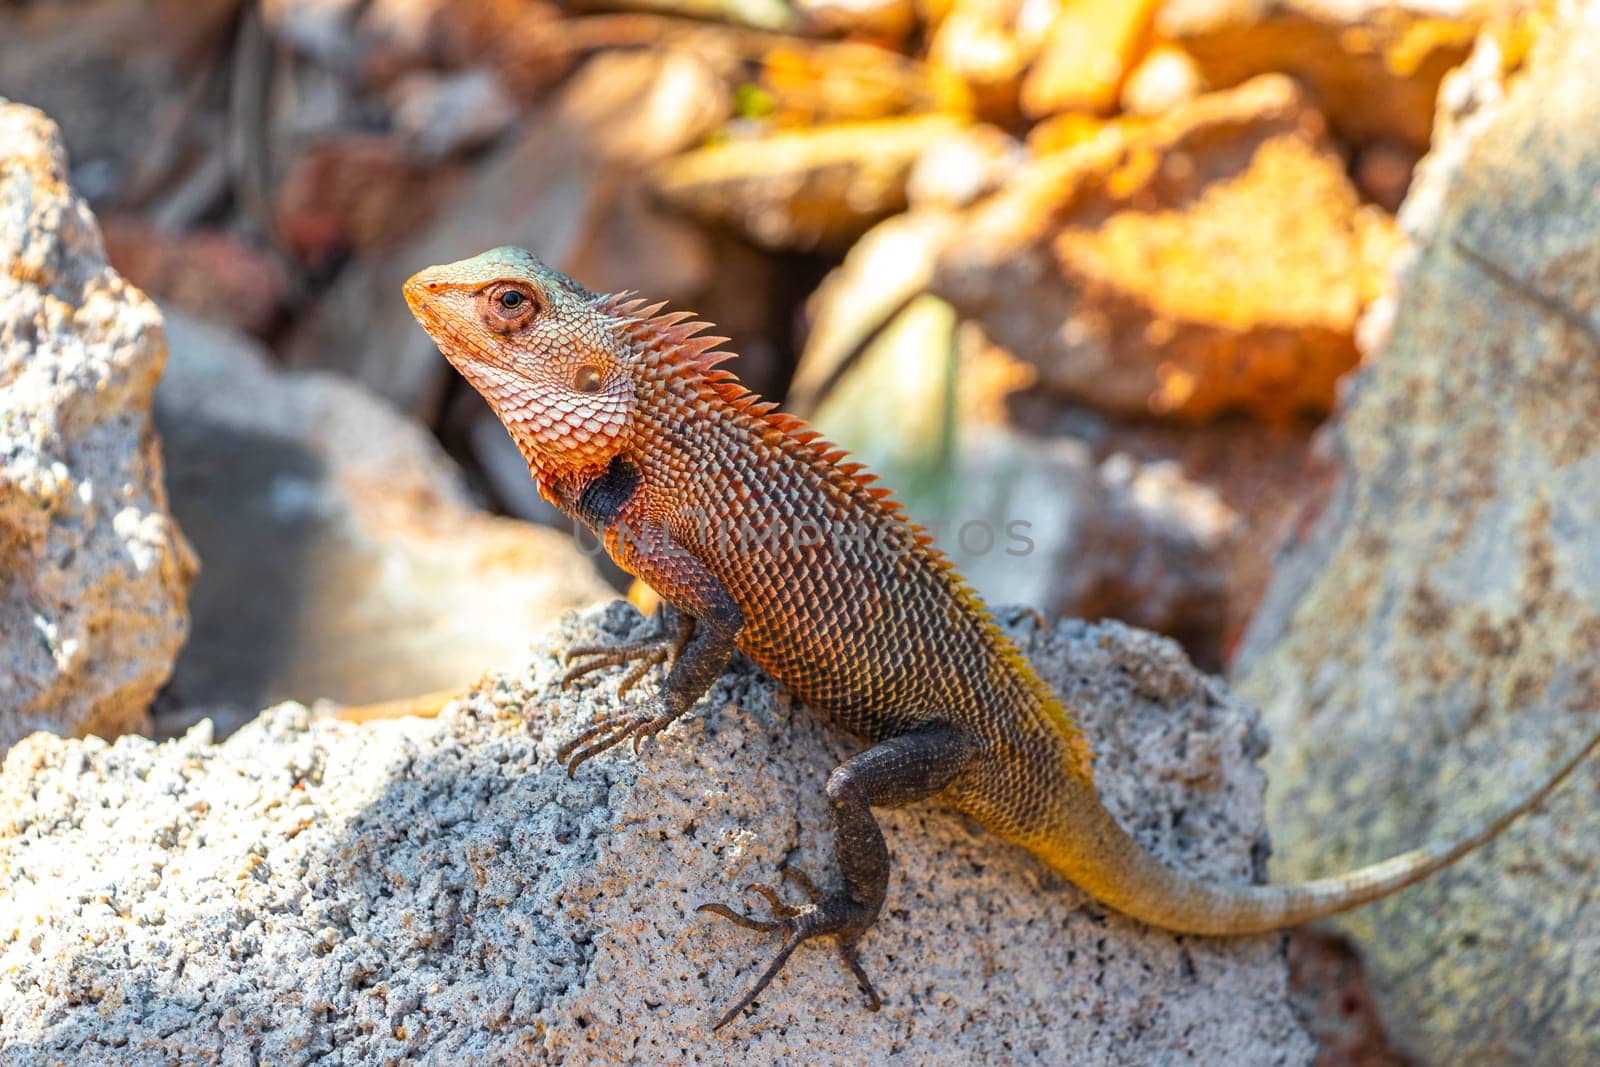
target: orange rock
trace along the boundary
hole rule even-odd
[[[1204,79],[1192,57],[1171,43],[1159,42],[1152,46],[1125,79],[1122,89],[1121,106],[1125,113],[1152,116],[1164,114],[1194,98],[1205,88]]]
[[[1151,23],[1159,0],[1121,0],[1112,4],[1101,0],[1066,0],[1052,23],[1041,51],[1022,83],[1020,101],[1024,114],[1037,118],[1065,111],[1109,112],[1117,105],[1124,79],[1149,45]]]
[[[835,125],[713,144],[673,157],[653,172],[654,190],[671,206],[699,220],[740,231],[765,248],[842,249],[878,220],[905,208],[908,175],[924,148],[963,126],[962,120],[950,116],[930,115]]]
[[[1207,81],[1216,88],[1232,86],[1265,72],[1286,72],[1304,83],[1337,132],[1356,142],[1385,137],[1405,141],[1420,150],[1427,148],[1438,89],[1444,74],[1464,60],[1493,6],[1488,0],[1466,0],[1448,17],[1438,15],[1438,5],[1406,0],[1171,0],[1160,12],[1157,28],[1194,56]]]
[[[1068,112],[1047,119],[1035,125],[1029,130],[1026,143],[1029,151],[1034,157],[1041,157],[1061,152],[1089,142],[1100,136],[1108,127],[1107,121],[1081,112]]]
[[[1161,120],[1110,124],[1091,140],[1031,164],[1007,189],[970,210],[941,258],[933,287],[1019,357],[1039,365],[1041,387],[1120,414],[1207,418],[1235,409],[1275,422],[1332,408],[1337,380],[1358,361],[1353,332],[1360,313],[1385,285],[1395,229],[1387,214],[1361,203],[1325,133],[1322,119],[1288,78],[1265,77],[1226,92],[1206,95]]]
[[[927,60],[937,70],[945,73],[967,85],[979,116],[1009,126],[1017,116],[1019,95],[1024,74],[1044,44],[1050,23],[1038,13],[1048,14],[1052,5],[1040,5],[1021,0],[957,0],[927,11],[925,16],[933,26]]]
[[[773,122],[784,127],[813,126],[830,123],[871,120],[934,110],[962,111],[970,107],[963,84],[944,72],[890,50],[856,42],[825,42],[796,40],[768,50],[762,58],[761,87],[769,96]]]

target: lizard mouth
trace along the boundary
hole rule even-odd
[[[414,317],[447,359],[461,373],[476,385],[487,369],[504,370],[502,362],[478,346],[472,339],[456,328],[450,317],[440,305],[440,298],[417,275],[408,280],[403,289],[405,299]]]

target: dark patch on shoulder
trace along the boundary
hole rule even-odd
[[[631,500],[638,488],[640,480],[640,470],[626,457],[620,455],[613,458],[604,472],[593,479],[578,494],[574,507],[575,516],[596,531],[602,531],[609,527],[623,507]]]

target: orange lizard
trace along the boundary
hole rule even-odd
[[[799,421],[743,389],[722,363],[721,338],[700,335],[706,325],[628,295],[594,294],[519,248],[499,248],[467,260],[424,270],[407,281],[404,295],[419,322],[458,370],[487,399],[519,447],[546,498],[595,531],[618,564],[656,590],[675,611],[676,624],[657,640],[571,650],[567,680],[603,667],[630,664],[629,685],[653,664],[666,667],[660,689],[627,715],[595,725],[567,741],[558,754],[570,770],[626,741],[635,747],[691,710],[739,649],[804,701],[870,745],[835,769],[826,783],[840,887],[823,892],[798,872],[784,872],[812,897],[804,908],[784,904],[771,886],[757,887],[773,906],[772,918],[757,919],[718,903],[701,907],[744,926],[783,935],[776,957],[748,992],[722,1015],[719,1028],[750,1004],[802,942],[830,936],[874,1009],[879,1001],[858,957],[859,941],[880,915],[890,874],[888,850],[871,809],[938,796],[1005,839],[1021,844],[1093,896],[1159,928],[1209,935],[1249,934],[1307,922],[1386,896],[1450,864],[1495,835],[1536,804],[1600,743],[1599,734],[1527,796],[1454,842],[1433,844],[1349,873],[1292,885],[1210,885],[1169,869],[1133,840],[1099,803],[1088,746],[1070,709],[1039,678],[940,552],[863,469]]]

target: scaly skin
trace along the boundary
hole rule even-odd
[[[596,532],[619,565],[654,588],[679,614],[675,636],[628,647],[579,649],[569,677],[634,660],[668,666],[660,691],[632,715],[591,728],[561,749],[570,770],[619,743],[643,741],[687,712],[719,676],[736,646],[806,703],[873,745],[834,770],[826,786],[843,889],[822,894],[801,874],[786,872],[813,900],[803,908],[789,907],[771,887],[756,887],[774,909],[772,920],[755,920],[721,904],[703,907],[743,925],[785,934],[778,956],[751,990],[721,1017],[720,1027],[748,1005],[805,939],[831,935],[873,1007],[879,1002],[857,958],[856,945],[882,909],[889,873],[887,847],[870,809],[939,796],[1005,839],[1021,844],[1092,895],[1135,918],[1170,930],[1217,935],[1256,933],[1305,922],[1380,898],[1436,871],[1495,835],[1540,800],[1600,742],[1600,736],[1508,811],[1453,843],[1437,844],[1346,874],[1292,886],[1213,885],[1170,871],[1126,834],[1097,800],[1089,751],[1072,714],[1042,682],[940,553],[860,467],[792,417],[776,413],[717,367],[721,338],[698,337],[706,325],[623,296],[595,295],[518,248],[500,248],[465,261],[424,270],[406,282],[405,296],[418,320],[467,380],[486,397],[522,451],[545,497]]]

